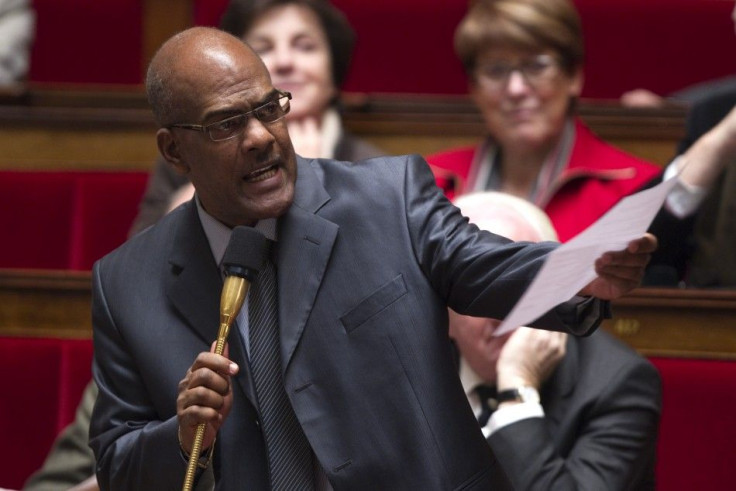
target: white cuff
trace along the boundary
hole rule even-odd
[[[493,412],[489,421],[482,429],[484,436],[487,438],[494,432],[506,426],[521,420],[535,417],[544,418],[545,414],[541,404],[532,402],[525,402],[516,404],[503,406]]]
[[[689,184],[684,182],[678,178],[678,182],[672,189],[666,198],[665,205],[666,209],[675,216],[680,219],[685,218],[695,212],[703,200],[707,193],[707,189],[702,187]],[[671,178],[675,178],[679,175],[678,165],[682,156],[678,156],[666,167],[663,177],[665,181]]]

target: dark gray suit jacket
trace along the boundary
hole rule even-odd
[[[365,490],[410,489],[489,489],[496,463],[463,394],[450,349],[446,306],[470,315],[503,318],[527,286],[554,244],[516,244],[471,226],[438,190],[429,167],[418,155],[353,162],[299,159],[294,205],[279,219],[277,255],[281,352],[286,391],[313,450],[335,489]],[[218,329],[221,279],[194,206],[190,201],[98,262],[93,271],[94,377],[100,390],[89,434],[98,463],[98,476],[102,489],[180,489],[186,466],[178,451],[176,408],[177,385],[198,353],[209,349]],[[230,357],[242,367],[233,385],[234,408],[218,434],[214,467],[219,489],[267,489],[268,471],[253,386],[241,340],[235,331],[230,340]],[[580,306],[569,302],[547,314],[535,324],[552,329],[587,331],[593,326],[576,324]]]
[[[507,489],[524,490],[655,490],[656,445],[661,404],[661,385],[658,372],[652,364],[604,332],[600,331],[587,338],[568,337],[566,356],[540,391],[546,418],[526,419],[502,428],[487,439],[513,486]]]

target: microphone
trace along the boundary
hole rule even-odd
[[[220,309],[220,325],[215,352],[221,355],[231,326],[240,311],[250,284],[256,277],[265,264],[268,252],[267,239],[258,231],[251,227],[239,226],[234,228],[223,258],[223,264],[226,276],[221,296]]]
[[[215,347],[215,354],[222,355],[230,329],[241,309],[249,287],[265,264],[268,252],[267,239],[258,231],[248,226],[238,226],[233,229],[232,234],[223,258],[223,264],[226,276],[221,294],[220,307],[220,324]],[[192,491],[193,484],[205,431],[206,423],[202,423],[198,425],[192,450],[189,459],[182,491]]]

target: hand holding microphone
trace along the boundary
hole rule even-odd
[[[250,284],[264,265],[268,251],[267,240],[261,233],[250,227],[241,226],[234,229],[223,259],[226,276],[221,296],[220,309],[220,324],[217,338],[214,344],[214,352],[200,353],[183,380],[179,383],[179,395],[177,399],[177,412],[180,422],[179,437],[182,448],[186,451],[184,441],[190,441],[192,425],[183,422],[187,420],[198,421],[184,482],[183,489],[191,491],[203,443],[212,446],[217,431],[228,414],[232,404],[232,393],[230,387],[229,377],[237,373],[238,366],[222,356],[230,329],[242,306]],[[181,435],[185,432],[189,433],[189,439]],[[204,387],[210,390],[203,391],[198,387]]]

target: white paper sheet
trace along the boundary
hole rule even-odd
[[[494,331],[494,335],[499,336],[533,321],[557,305],[571,298],[596,277],[594,266],[595,260],[605,252],[623,250],[629,242],[642,236],[646,231],[662,205],[668,193],[677,182],[675,177],[656,186],[625,198],[589,227],[551,253],[526,291],[500,326]]]

